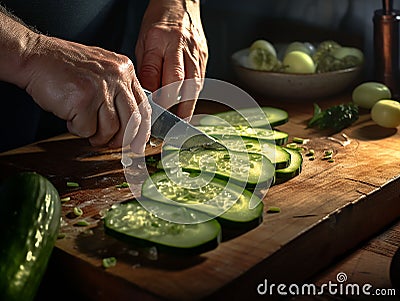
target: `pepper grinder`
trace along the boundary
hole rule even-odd
[[[382,4],[383,8],[375,11],[373,19],[374,27],[374,68],[375,80],[384,84],[389,87],[392,93],[392,97],[400,101],[400,87],[399,64],[399,31],[400,11],[393,9],[393,1],[386,0],[382,0]]]

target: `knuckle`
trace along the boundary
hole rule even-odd
[[[150,62],[145,62],[142,66],[140,72],[143,77],[153,76],[157,74],[160,74],[161,72],[160,66],[157,65],[157,64]]]

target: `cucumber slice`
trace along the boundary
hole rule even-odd
[[[166,203],[175,202],[186,208],[193,209],[203,212],[216,217],[224,225],[242,227],[246,227],[259,224],[262,220],[263,204],[259,198],[254,194],[247,190],[230,182],[229,183],[221,179],[214,178],[208,183],[202,187],[190,189],[178,184],[171,180],[163,170],[155,173],[145,180],[142,186],[142,197],[146,199]],[[182,175],[182,181],[186,177],[191,176],[187,173]],[[254,208],[250,209],[250,203],[257,204]],[[195,182],[195,177],[189,179]]]
[[[288,139],[288,134],[280,131],[263,128],[254,128],[246,126],[237,126],[233,127],[223,126],[197,126],[198,129],[216,138],[227,135],[230,136],[239,136],[251,138],[255,138],[268,141],[273,142],[278,145],[283,145],[287,143]]]
[[[272,107],[260,107],[264,114],[260,114],[260,108],[250,108],[240,109],[234,112],[233,110],[219,113],[202,117],[199,121],[200,125],[209,125],[213,126],[218,125],[227,125],[224,120],[233,126],[237,126],[242,125],[242,126],[263,127],[274,127],[283,124],[287,122],[289,117],[286,111],[278,108]]]
[[[302,169],[302,165],[303,159],[301,154],[298,150],[287,148],[285,146],[284,150],[285,150],[289,153],[291,157],[290,164],[289,166],[283,169],[276,169],[275,173],[276,175],[275,184],[278,184],[286,181],[300,174]]]
[[[243,151],[251,153],[257,153],[265,155],[269,159],[276,169],[280,169],[288,167],[290,163],[290,154],[280,146],[278,146],[265,140],[260,140],[252,138],[232,136],[222,136],[217,138],[229,149],[236,151]]]
[[[211,250],[217,247],[221,239],[221,225],[215,220],[209,220],[205,222],[194,224],[181,224],[170,222],[155,216],[144,208],[135,199],[124,203],[114,205],[106,214],[104,221],[105,232],[109,235],[128,243],[136,244],[140,246],[156,246],[160,249],[169,252],[184,254],[197,254]],[[153,202],[152,207],[156,206],[158,211],[163,212],[172,211],[176,212],[178,208],[182,214],[202,214],[198,212],[193,213],[188,209]]]
[[[198,172],[202,171],[216,176],[225,179],[230,179],[237,183],[243,183],[248,187],[253,187],[257,185],[273,181],[275,173],[275,167],[267,157],[261,154],[242,152],[198,148],[191,150],[183,150],[166,154],[158,164],[157,168],[164,169],[168,169],[177,171],[181,168],[186,171],[191,171]]]

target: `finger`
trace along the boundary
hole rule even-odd
[[[179,103],[181,97],[180,96],[180,92],[183,81],[178,81],[164,86],[155,93],[152,94],[152,97],[155,102],[161,106],[166,109],[169,109],[175,105]]]
[[[109,147],[118,147],[129,144],[133,139],[137,132],[137,128],[140,121],[140,116],[134,116],[130,127],[128,131],[128,124],[133,113],[138,111],[137,107],[132,94],[128,92],[122,91],[115,96],[114,104],[118,118],[118,130],[114,134],[112,138],[109,142]],[[135,120],[139,119],[139,121]]]
[[[87,107],[81,110],[72,117],[72,119],[67,121],[67,128],[69,132],[83,138],[88,138],[92,136],[96,133],[97,129],[97,109],[92,109],[92,107]]]
[[[188,83],[185,81],[182,87],[181,92],[182,96],[182,100],[179,104],[177,108],[176,114],[183,119],[190,121],[191,118],[194,112],[197,99],[200,92],[201,91],[194,90],[192,86],[192,84]]]
[[[162,106],[167,109],[178,103],[180,99],[180,92],[183,81],[185,78],[184,62],[183,53],[181,48],[176,49],[176,47],[169,47],[166,51],[163,67],[162,83],[162,87],[161,92],[156,95],[155,101]]]
[[[94,146],[104,145],[108,143],[114,136],[118,131],[120,127],[120,123],[119,119],[112,102],[102,102],[102,103],[98,111],[97,131],[91,138],[90,136],[89,142]]]
[[[140,113],[141,118],[139,127],[137,133],[133,139],[131,143],[131,150],[136,153],[140,154],[144,154],[146,144],[150,137],[151,123],[151,108],[146,96],[141,88],[136,85],[133,86],[133,92],[138,103],[139,102],[138,106],[138,110]]]
[[[186,78],[183,84],[181,91],[182,100],[179,104],[177,108],[177,115],[186,120],[190,120],[192,116],[195,109],[195,105],[203,85],[203,78],[201,78],[201,67],[195,54],[191,52],[186,52],[184,56],[185,58],[185,74]]]
[[[147,89],[153,92],[158,89],[161,85],[161,77],[162,73],[163,57],[160,51],[156,49],[151,49],[146,51],[145,51],[139,71],[138,77],[141,84],[143,88]]]

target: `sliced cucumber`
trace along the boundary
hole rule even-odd
[[[239,136],[251,138],[255,138],[268,141],[274,142],[278,145],[283,145],[287,143],[288,139],[288,134],[284,132],[263,128],[254,128],[246,126],[237,126],[233,127],[223,126],[197,126],[197,128],[206,133],[214,137],[218,138],[218,137],[227,135],[230,136]]]
[[[276,175],[275,184],[278,184],[286,181],[300,174],[302,169],[302,164],[303,160],[302,156],[300,152],[294,149],[286,148],[285,146],[284,150],[285,150],[289,153],[291,157],[290,164],[288,167],[281,169],[276,169],[275,173]]]
[[[204,212],[212,216],[217,217],[220,222],[226,225],[242,227],[259,224],[262,220],[263,204],[257,196],[249,191],[230,182],[229,183],[221,179],[214,178],[207,184],[198,188],[186,188],[187,185],[180,185],[171,180],[163,170],[152,175],[146,179],[142,186],[142,197],[147,199],[165,203],[170,203],[173,201],[187,208],[193,209]],[[196,179],[190,177],[194,174],[183,173],[181,177],[183,183],[185,181],[185,177],[191,181],[196,181]],[[257,204],[254,208],[250,209],[250,204]]]
[[[218,177],[225,179],[230,179],[235,182],[239,183],[243,183],[248,187],[253,187],[259,184],[270,182],[274,179],[275,167],[267,157],[261,154],[242,152],[198,148],[191,150],[183,150],[169,153],[159,162],[157,167],[161,169],[178,170],[181,168],[186,171],[203,172],[215,174]]]
[[[284,110],[278,108],[272,107],[261,107],[261,109],[264,114],[261,113],[260,108],[250,108],[240,109],[236,111],[232,111],[234,110],[219,113],[212,115],[205,116],[199,120],[200,125],[209,125],[213,126],[218,125],[223,125],[227,124],[223,121],[229,122],[228,123],[233,126],[247,126],[251,125],[251,127],[273,127],[284,124],[288,121],[288,113]],[[223,119],[222,121],[219,119]]]
[[[229,149],[236,151],[242,151],[252,153],[259,153],[265,155],[269,159],[276,169],[280,169],[288,167],[290,163],[290,154],[282,147],[270,142],[266,140],[260,140],[252,138],[245,137],[231,136],[221,136],[217,138]]]
[[[132,200],[124,203],[114,205],[106,214],[104,220],[104,224],[106,233],[123,241],[141,246],[155,246],[168,252],[191,254],[196,254],[211,250],[217,247],[221,239],[221,225],[215,220],[209,220],[205,222],[194,224],[181,224],[170,222],[155,216],[140,205],[137,201]],[[158,207],[157,210],[165,212],[169,211],[186,214],[202,214],[198,212],[192,213],[190,209],[185,209],[177,210],[178,207],[153,202],[152,206]]]

